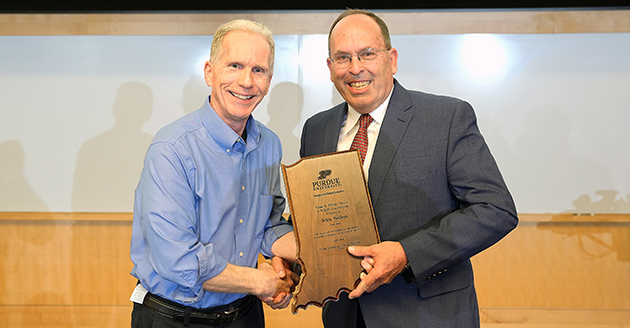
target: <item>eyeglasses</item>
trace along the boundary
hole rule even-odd
[[[375,59],[380,51],[386,51],[389,49],[377,49],[369,48],[361,51],[357,54],[353,55],[345,53],[338,54],[331,59],[334,64],[340,68],[344,68],[350,65],[353,56],[357,57],[359,61],[365,64],[370,62]]]

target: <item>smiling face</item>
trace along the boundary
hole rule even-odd
[[[250,31],[235,30],[227,34],[222,42],[222,54],[215,62],[205,62],[205,81],[212,88],[210,104],[220,117],[236,132],[241,136],[249,116],[268,92],[272,75],[270,68],[270,44],[260,35]]]
[[[385,51],[380,51],[375,59],[367,63],[359,61],[357,57],[353,56],[350,65],[346,67],[339,67],[329,58],[327,62],[330,70],[332,81],[341,95],[352,108],[363,114],[374,110],[385,101],[393,86],[393,76],[397,71],[397,50],[393,48]],[[346,17],[339,21],[332,31],[330,37],[330,47],[329,51],[331,59],[340,54],[355,55],[366,49],[386,49],[379,26],[372,18],[361,14],[354,14]]]

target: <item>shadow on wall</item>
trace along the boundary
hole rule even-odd
[[[630,214],[630,194],[626,194],[625,198],[619,194],[619,191],[613,190],[598,190],[594,193],[601,199],[593,200],[590,195],[584,194],[577,198],[573,203],[575,207],[573,210],[567,211],[572,213],[579,214],[606,213],[623,213]]]
[[[574,151],[571,136],[575,133],[575,128],[571,126],[571,120],[557,107],[549,105],[531,109],[530,113],[526,118],[522,129],[523,133],[516,138],[514,164],[509,166],[517,169],[511,173],[510,187],[518,204],[540,204],[547,207],[551,200],[568,204],[572,200],[566,196],[585,191],[583,186],[607,186],[612,184],[612,177],[606,167]],[[527,192],[535,188],[536,192]]]
[[[134,192],[142,169],[144,156],[153,136],[140,130],[151,117],[153,110],[153,91],[144,83],[131,81],[120,85],[113,108],[115,123],[111,129],[89,140],[80,148],[74,178],[74,187],[72,197],[72,211],[77,212],[131,212],[133,208]],[[99,229],[98,225],[107,223],[75,221],[72,225],[72,234],[73,238],[71,246],[72,265],[78,265],[69,270],[72,281],[70,294],[73,304],[82,304],[93,295],[109,295],[112,286],[117,280],[108,275],[98,273],[112,273],[108,256],[110,250],[101,248],[103,240],[86,241],[81,235],[88,229]],[[101,311],[102,318],[111,318],[111,309]],[[75,313],[73,318],[78,317],[79,313]],[[106,321],[99,323],[106,326]],[[119,256],[128,256],[128,254],[121,254]],[[95,261],[94,257],[102,259]]]
[[[114,126],[109,130],[87,141],[79,150],[77,164],[74,176],[74,185],[72,197],[72,211],[79,212],[101,211],[106,212],[132,212],[133,193],[141,172],[144,156],[153,136],[141,131],[142,126],[150,119],[153,109],[153,92],[146,84],[138,82],[126,82],[119,87],[116,100],[113,106],[113,114],[115,118]]]
[[[598,190],[594,192],[600,199],[593,200],[590,195],[584,194],[577,198],[573,203],[575,208],[567,211],[562,215],[554,216],[551,221],[538,223],[538,229],[549,230],[557,234],[563,235],[567,238],[576,238],[583,255],[590,259],[602,258],[612,255],[616,255],[616,260],[620,262],[630,262],[630,221],[622,221],[613,220],[602,222],[592,220],[592,214],[604,214],[617,215],[630,213],[630,193],[624,196],[619,196],[619,192],[615,190]],[[566,222],[566,213],[574,214],[574,220]]]
[[[211,89],[206,84],[203,76],[196,75],[192,75],[186,83],[182,92],[182,106],[184,114],[188,114],[200,108],[203,104],[208,98]]]
[[[9,140],[0,143],[0,174],[0,208],[4,211],[23,211],[42,212],[47,211],[47,207],[43,201],[36,193],[27,180],[24,173],[25,163],[26,157],[21,142],[16,140]]]
[[[21,142],[16,140],[0,141],[0,208],[4,211],[32,211],[43,212],[47,211],[47,207],[28,182],[24,174],[24,170],[26,157]],[[46,235],[44,239],[28,235],[24,224],[6,221],[0,221],[0,229],[3,233],[0,237],[0,259],[0,298],[4,303],[15,302],[15,298],[12,294],[15,284],[15,279],[6,279],[11,275],[24,269],[25,263],[29,263],[24,254],[28,250],[40,250],[49,243],[53,236]],[[30,270],[47,270],[40,266],[34,267],[30,266]],[[33,253],[29,259],[41,256],[41,252]],[[28,281],[19,281],[23,284]],[[12,229],[11,225],[16,225]],[[25,275],[20,275],[21,279]]]
[[[266,126],[276,133],[282,142],[283,154],[282,162],[286,164],[294,164],[299,158],[299,137],[294,136],[293,132],[298,125],[300,121],[303,108],[303,101],[304,99],[302,87],[296,83],[286,82],[282,82],[275,86],[270,92],[269,97],[268,111],[270,119]]]

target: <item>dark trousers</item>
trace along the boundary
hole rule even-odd
[[[229,328],[250,328],[265,327],[264,314],[261,302],[257,297],[252,304],[243,313],[238,315],[236,321],[225,325],[215,326],[192,324],[186,326],[182,323],[176,321],[161,314],[142,304],[134,303],[131,326],[133,328],[178,328],[182,327],[191,328],[214,327]]]
[[[322,312],[322,320],[325,328],[366,328],[366,324],[364,320],[360,304],[358,299],[350,300],[348,297],[348,293],[341,293],[338,300],[335,302],[327,302],[324,306]]]

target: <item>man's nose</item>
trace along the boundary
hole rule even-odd
[[[247,88],[251,87],[252,83],[252,72],[248,70],[243,70],[240,75],[239,78],[239,84]]]
[[[359,56],[357,55],[353,55],[350,59],[349,67],[349,71],[354,74],[357,74],[363,70],[363,64],[359,58]]]

